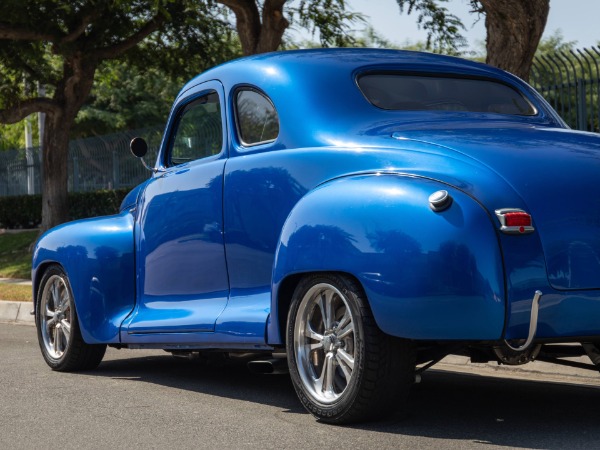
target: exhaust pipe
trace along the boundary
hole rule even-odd
[[[247,364],[248,369],[252,372],[258,374],[285,374],[289,373],[286,359],[278,358],[272,358],[274,359],[249,361]]]

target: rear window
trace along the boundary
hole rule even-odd
[[[441,76],[407,75],[403,74],[367,74],[359,77],[358,84],[363,94],[371,104],[377,107],[388,110],[439,110],[493,113],[513,115],[536,115],[536,110],[517,90],[504,84],[486,79],[476,79]]]

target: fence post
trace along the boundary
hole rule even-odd
[[[112,189],[118,189],[120,188],[119,177],[120,179],[119,166],[119,160],[117,150],[113,148],[112,152],[113,180],[113,185]]]
[[[585,80],[581,78],[577,78],[577,129],[587,131],[586,105],[585,86]]]
[[[72,191],[75,192],[79,192],[79,169],[78,156],[74,153],[72,157],[73,165],[73,184]]]

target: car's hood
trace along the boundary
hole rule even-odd
[[[506,181],[524,201],[540,236],[547,264],[549,281],[556,289],[581,289],[600,288],[600,135],[562,129],[529,127],[484,128],[466,128],[401,131],[394,133],[395,139],[425,142],[459,153],[486,166]],[[508,204],[499,207],[515,207]]]

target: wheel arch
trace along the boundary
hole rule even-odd
[[[37,265],[37,266],[32,277],[32,284],[33,304],[34,314],[37,309],[37,303],[40,284],[43,278],[45,273],[50,266],[56,265],[60,266],[66,273],[65,269],[59,262],[51,260],[45,260]]]
[[[274,261],[271,315],[268,330],[268,342],[274,345],[282,345],[287,313],[293,289],[304,274],[315,272],[335,272],[351,276],[362,286],[377,324],[381,330],[394,336],[410,339],[474,339],[493,340],[501,337],[505,320],[505,297],[504,268],[495,224],[483,206],[461,190],[434,180],[401,174],[368,174],[346,177],[331,181],[308,193],[292,210],[282,230]],[[453,200],[446,210],[433,212],[428,199],[431,194],[442,189],[448,191]]]
[[[360,282],[360,280],[350,273],[345,272],[327,271],[315,271],[313,272],[302,272],[288,275],[280,282],[277,292],[277,324],[279,330],[284,330],[287,325],[288,314],[293,296],[296,289],[301,280],[306,277],[315,274],[333,274],[345,276],[352,279],[354,281],[362,288],[364,293],[364,288]],[[286,337],[285,333],[282,333],[282,344],[285,345],[286,341]]]

